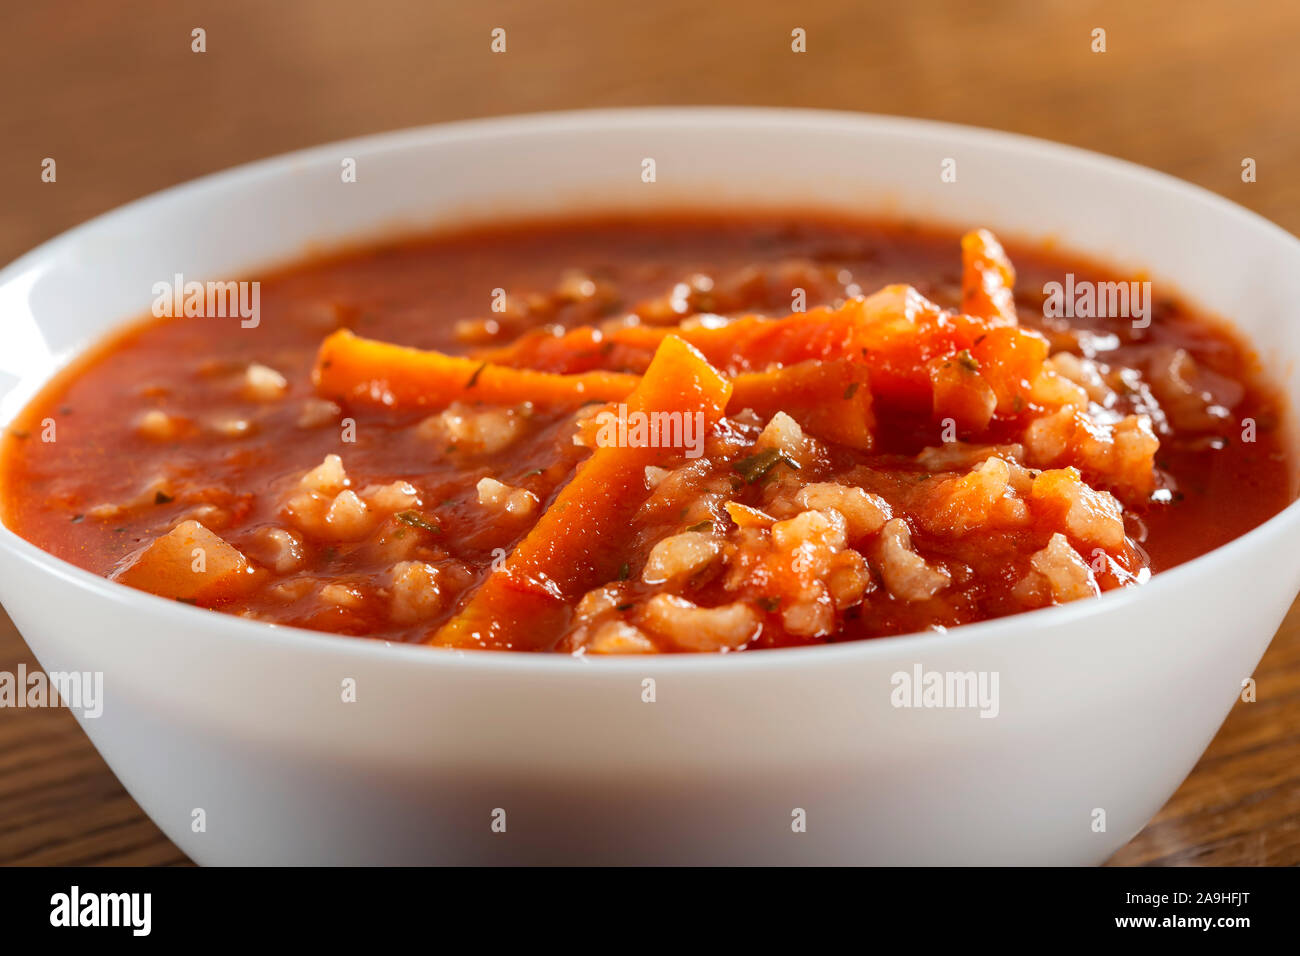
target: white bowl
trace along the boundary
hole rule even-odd
[[[192,858],[205,864],[571,862],[1084,864],[1101,862],[1140,829],[1183,779],[1224,719],[1300,586],[1300,504],[1246,535],[1133,591],[940,633],[737,655],[585,660],[559,656],[438,651],[266,626],[134,592],[65,563],[0,528],[0,598],[46,670],[104,672],[104,714],[81,724],[114,771],[155,822]],[[827,207],[991,227],[1020,237],[1058,236],[1068,248],[1150,271],[1208,309],[1231,317],[1253,340],[1294,407],[1300,407],[1300,242],[1262,219],[1192,186],[1113,159],[1015,136],[911,120],[818,112],[734,109],[653,109],[543,115],[447,125],[335,144],[251,165],[169,190],[92,221],[42,246],[0,272],[0,423],[61,363],[120,321],[148,310],[154,282],[174,275],[226,277],[297,256],[303,249],[397,229],[575,209],[676,207],[686,203]],[[920,665],[928,671],[999,673],[1000,714],[988,720],[971,710],[900,709],[891,705],[891,675]],[[357,160],[358,182],[341,184],[342,158]],[[958,182],[940,182],[940,163],[956,158]],[[642,158],[656,159],[657,183],[641,182]],[[341,681],[357,680],[357,702],[341,703]],[[655,680],[655,702],[642,702],[644,679]],[[806,833],[791,828],[798,808],[806,812]]]

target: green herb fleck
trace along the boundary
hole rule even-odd
[[[783,462],[792,469],[799,470],[801,466],[796,462],[775,449],[768,449],[735,462],[731,467],[744,478],[747,484],[753,484],[766,477],[778,462]]]
[[[769,613],[773,613],[779,608],[781,601],[780,597],[769,597],[765,596],[758,599],[757,604],[765,611]]]
[[[426,531],[435,534],[439,534],[443,531],[440,527],[430,522],[418,513],[414,511],[405,511],[396,514],[395,517],[406,524]]]
[[[625,612],[635,606],[631,603],[624,603],[616,606],[616,610],[620,612]]]
[[[630,576],[630,565],[626,562],[624,562],[619,569],[617,580],[622,581],[628,580]]]
[[[854,382],[847,387],[843,395],[844,400],[848,400],[852,399],[858,390],[861,383]]]
[[[967,370],[973,372],[980,370],[980,364],[973,356],[968,349],[963,349],[956,357],[961,366]]]
[[[465,386],[467,389],[474,388],[480,375],[487,365],[489,363],[485,361],[478,366]]]
[[[705,520],[691,526],[686,529],[687,532],[698,532],[712,530],[713,526],[713,522],[710,520]]]

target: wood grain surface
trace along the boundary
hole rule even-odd
[[[1188,4],[1171,0],[1080,2],[711,2],[430,2],[418,0],[128,0],[94,3],[7,4],[0,36],[0,258],[4,262],[81,221],[146,193],[238,163],[338,138],[450,119],[564,108],[658,104],[744,104],[835,108],[920,116],[1017,131],[1117,155],[1191,180],[1300,232],[1300,56],[1300,5],[1261,0]],[[1256,673],[1258,702],[1239,703],[1195,770],[1152,823],[1112,859],[1113,864],[1300,864],[1300,603],[1296,604]],[[0,710],[0,864],[181,864],[189,862],[148,820],[110,772],[65,710]],[[0,613],[0,671],[36,663],[8,620]],[[490,30],[507,29],[507,54],[489,52]],[[45,156],[58,163],[57,183],[39,181]],[[807,53],[790,52],[791,30],[807,31]],[[191,53],[191,29],[207,32],[207,53]],[[1258,182],[1241,182],[1245,157],[1257,160]],[[1090,51],[1093,29],[1106,30],[1107,52]]]

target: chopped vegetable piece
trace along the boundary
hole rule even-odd
[[[210,604],[233,598],[251,589],[255,583],[255,574],[245,556],[197,521],[187,520],[171,531],[157,538],[142,550],[127,558],[113,576],[114,580],[161,596]]]
[[[636,385],[636,376],[605,371],[574,375],[560,375],[501,367],[484,362],[360,338],[344,328],[326,338],[319,349],[313,379],[320,396],[351,405],[370,405],[391,408],[443,408],[457,401],[478,401],[507,406],[529,401],[541,405],[578,405],[584,402],[617,400],[627,396]]]

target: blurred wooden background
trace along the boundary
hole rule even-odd
[[[125,0],[110,4],[49,1],[6,5],[0,44],[0,263],[93,215],[158,189],[242,162],[338,138],[458,118],[565,108],[662,104],[744,104],[835,108],[929,117],[1027,133],[1120,156],[1195,181],[1300,233],[1300,56],[1300,5],[1260,0],[1196,2],[1112,0],[967,2],[774,2],[658,0],[649,3],[389,0]],[[1300,864],[1300,602],[1257,671],[1259,702],[1238,705],[1198,767],[1153,823],[1113,859],[1124,864]],[[182,864],[186,858],[140,813],[65,711],[0,710],[0,864]],[[0,671],[36,663],[0,611]],[[490,53],[490,30],[507,29],[507,54]],[[1256,159],[1259,181],[1245,185],[1240,176],[1243,157]],[[57,159],[57,183],[40,182],[42,158]],[[206,29],[207,53],[191,53],[191,29]],[[790,52],[791,30],[807,32],[807,53]],[[1093,29],[1106,30],[1106,53],[1091,52]]]

